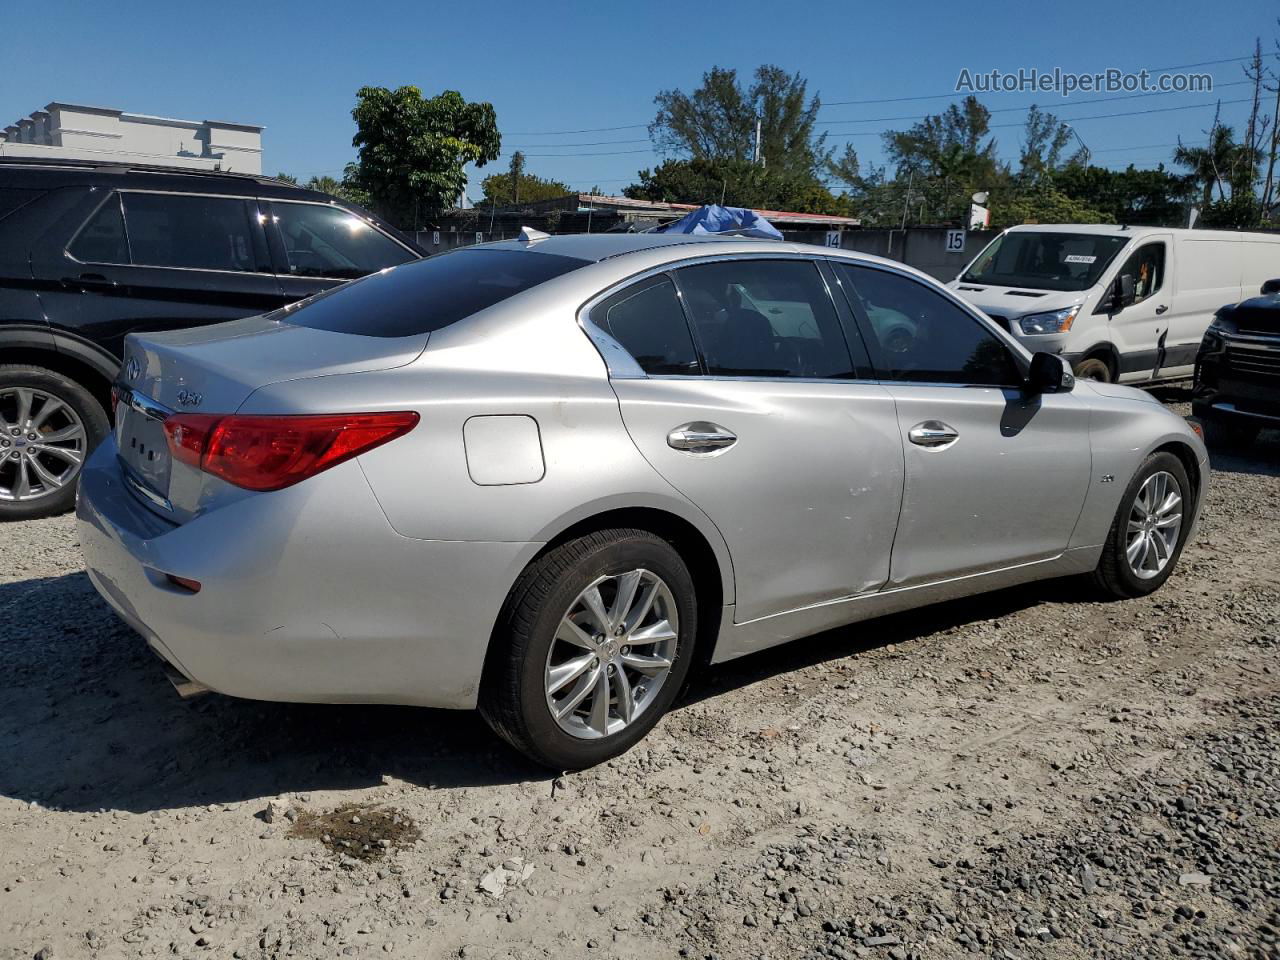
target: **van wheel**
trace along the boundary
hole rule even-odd
[[[1193,491],[1182,462],[1173,454],[1162,451],[1149,456],[1132,478],[1122,498],[1093,577],[1096,584],[1106,595],[1122,599],[1139,597],[1155,591],[1170,577],[1180,556],[1190,525],[1188,512],[1194,508]]]
[[[1096,357],[1092,357],[1082,361],[1074,367],[1074,373],[1077,379],[1090,380],[1107,383],[1112,382],[1112,377],[1110,368],[1104,360]]]
[[[612,529],[589,534],[555,547],[532,564],[512,589],[499,620],[480,692],[480,710],[492,729],[527,757],[558,771],[582,769],[606,761],[626,751],[652,729],[680,692],[691,663],[697,620],[695,586],[684,562],[671,544],[644,530]]]
[[[41,367],[22,365],[0,365],[0,521],[33,519],[64,513],[74,505],[77,481],[85,458],[106,436],[110,428],[105,411],[86,389],[58,372]]]

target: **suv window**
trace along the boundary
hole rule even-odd
[[[709,375],[823,378],[852,378],[852,361],[835,311],[816,264],[812,261],[747,258],[690,266],[677,271],[677,277]]]
[[[1144,245],[1135,250],[1122,267],[1118,275],[1130,274],[1134,279],[1135,296],[1134,303],[1140,303],[1158,291],[1161,287],[1164,279],[1165,253],[1165,244],[1161,242],[1152,242]]]
[[[253,272],[258,270],[252,240],[252,229],[246,203],[243,199],[172,194],[125,193],[122,197],[132,262],[136,265]]]
[[[77,235],[69,249],[70,254],[82,263],[129,264],[130,259],[119,195],[112,195],[102,204]]]
[[[0,220],[12,212],[25,205],[32,200],[43,195],[46,191],[35,189],[2,187],[0,191]]]
[[[975,385],[1012,386],[1022,382],[1019,369],[1006,345],[973,317],[942,294],[913,279],[882,270],[848,264],[838,264],[843,286],[868,333],[873,360],[882,378],[911,382],[944,383]]]
[[[690,331],[673,282],[669,276],[662,275],[647,279],[618,292],[592,309],[591,322],[608,333],[626,349],[646,373],[652,375],[696,375],[702,372]]]
[[[408,263],[386,273],[376,273],[339,286],[272,315],[280,321],[314,329],[377,337],[405,337],[438,330],[560,275],[587,265],[589,261],[565,256],[530,251],[463,249]]]
[[[339,207],[310,204],[277,202],[272,205],[273,218],[283,239],[290,274],[298,276],[349,279],[358,277],[417,258],[414,254],[360,218]]]

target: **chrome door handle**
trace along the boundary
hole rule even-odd
[[[912,427],[908,432],[908,438],[912,443],[920,446],[936,448],[946,446],[958,439],[958,431],[940,420],[926,420]]]
[[[672,448],[679,451],[694,454],[708,454],[720,452],[736,443],[738,438],[730,430],[708,422],[692,422],[674,428],[667,436],[667,444]]]

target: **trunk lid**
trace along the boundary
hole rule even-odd
[[[120,380],[122,398],[116,412],[116,439],[127,484],[152,510],[179,524],[207,507],[213,497],[250,494],[170,458],[162,420],[171,413],[232,414],[259,388],[282,381],[384,370],[409,364],[424,351],[429,334],[397,338],[355,336],[281,323],[264,315],[195,329],[129,335],[126,341]]]

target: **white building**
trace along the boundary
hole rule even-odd
[[[0,131],[0,156],[45,159],[80,159],[186,167],[207,170],[217,169],[252,174],[261,174],[261,126],[213,121],[191,121],[128,113],[115,109],[54,102]]]

